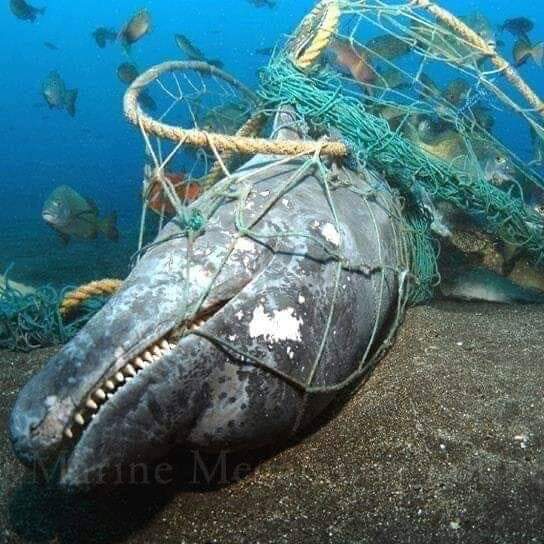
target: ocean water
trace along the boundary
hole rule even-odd
[[[143,144],[140,135],[122,116],[122,99],[125,88],[116,78],[116,69],[121,61],[134,61],[141,70],[164,60],[183,58],[172,37],[176,32],[187,34],[208,57],[221,59],[228,71],[254,89],[257,84],[256,70],[267,62],[267,58],[255,53],[255,49],[272,46],[292,30],[314,3],[309,0],[278,0],[276,8],[258,7],[245,0],[209,0],[205,2],[184,0],[174,4],[160,1],[134,2],[129,0],[81,2],[43,0],[47,11],[33,23],[14,18],[5,0],[0,11],[0,70],[2,74],[0,109],[2,175],[0,185],[0,272],[13,262],[13,278],[33,284],[52,283],[56,285],[79,283],[101,277],[126,275],[130,256],[136,248],[143,158]],[[60,184],[67,184],[96,202],[101,213],[117,212],[120,240],[116,243],[99,238],[93,241],[75,241],[65,247],[41,219],[41,209],[49,193]],[[479,9],[497,26],[508,17],[524,15],[535,21],[534,40],[544,39],[544,4],[539,2],[496,0],[492,2],[449,0],[442,4],[460,16]],[[136,10],[143,7],[149,8],[153,18],[153,32],[134,45],[129,57],[117,43],[99,50],[90,33],[98,26],[120,27]],[[77,113],[73,119],[63,111],[48,108],[41,94],[42,81],[51,70],[59,71],[69,88],[78,88]],[[497,129],[522,157],[530,158],[531,145],[527,132],[515,133],[506,122]],[[521,69],[524,78],[540,93],[544,95],[544,71],[532,62]],[[513,40],[505,34],[505,50],[509,55]],[[59,50],[49,50],[42,44],[46,41],[54,43]]]

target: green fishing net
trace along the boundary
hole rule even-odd
[[[211,137],[199,146],[176,134],[175,127],[218,134],[273,137],[271,120],[275,111],[289,106],[294,113],[293,127],[303,132],[308,141],[342,141],[349,155],[336,160],[318,155],[306,157],[296,176],[270,195],[271,202],[278,202],[308,171],[317,172],[326,190],[334,192],[332,170],[338,163],[360,173],[371,172],[387,182],[388,191],[399,205],[392,207],[391,218],[399,238],[398,278],[400,287],[398,314],[382,344],[387,345],[400,321],[405,305],[429,301],[436,293],[445,272],[440,256],[454,246],[460,233],[474,233],[488,241],[489,252],[497,251],[498,272],[507,275],[521,258],[539,271],[544,259],[544,183],[541,175],[544,128],[541,113],[532,106],[491,59],[489,51],[499,51],[493,27],[482,13],[461,14],[461,20],[483,40],[485,48],[477,46],[416,2],[398,3],[382,0],[331,0],[319,2],[291,36],[277,46],[270,62],[259,71],[260,87],[253,91],[223,71],[197,63],[171,62],[150,69],[133,84],[142,87],[163,113],[155,119],[169,128],[158,135],[144,125],[142,108],[136,118],[145,143],[141,232],[136,259],[154,243],[146,237],[149,221],[159,230],[167,219],[175,216],[182,223],[185,235],[193,238],[206,229],[206,224],[224,201],[237,202],[235,220],[241,238],[263,239],[263,234],[242,222],[251,182],[235,171],[251,156],[216,150]],[[63,338],[62,325],[47,311],[43,317],[51,337]],[[340,252],[330,255],[342,266],[361,266],[345,262]],[[34,307],[27,301],[10,301],[11,307]],[[199,307],[187,309],[186,320],[198,312]],[[361,205],[376,195],[359,195]],[[21,337],[18,324],[8,335]],[[303,236],[296,232],[277,233],[277,236]],[[332,197],[329,202],[331,217],[336,217]],[[372,359],[367,352],[361,369]],[[230,347],[226,339],[213,339]],[[290,158],[275,157],[277,163]]]

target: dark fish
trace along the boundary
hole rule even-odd
[[[542,67],[544,62],[544,42],[540,42],[534,45],[527,39],[521,37],[515,44],[513,50],[513,55],[515,63],[515,66],[521,66],[531,57],[538,66]]]
[[[391,68],[379,73],[377,76],[377,84],[387,89],[399,89],[408,87],[409,83],[403,72],[395,68]]]
[[[127,62],[123,62],[118,66],[117,70],[117,74],[120,81],[128,85],[132,83],[140,73],[136,66],[134,64]]]
[[[66,244],[71,237],[82,239],[95,239],[100,232],[111,240],[117,240],[119,236],[116,226],[116,216],[115,212],[103,219],[99,219],[99,210],[93,201],[82,196],[69,186],[64,185],[56,188],[45,202],[42,213],[43,220],[59,234]]]
[[[465,80],[460,78],[456,78],[448,83],[448,84],[442,93],[442,97],[450,104],[454,106],[458,106],[464,103],[468,95],[470,88],[470,84]]]
[[[114,29],[103,27],[99,27],[91,34],[94,39],[96,43],[100,48],[104,48],[107,44],[107,42],[114,42],[117,38],[117,33]]]
[[[516,17],[518,18],[507,19],[499,28],[500,32],[506,31],[520,38],[527,38],[528,33],[532,31],[534,27],[533,22],[525,17]]]
[[[41,8],[37,8],[29,4],[24,0],[10,0],[10,9],[13,14],[18,18],[22,20],[35,21],[38,15],[43,15],[45,11],[45,7]]]
[[[389,34],[385,34],[371,39],[364,45],[371,50],[371,54],[375,54],[378,58],[382,58],[388,60],[392,60],[405,55],[410,52],[410,45],[405,41],[395,36]]]
[[[138,69],[133,63],[124,62],[119,65],[117,69],[117,76],[122,83],[129,85],[141,74]],[[140,94],[138,100],[141,106],[150,111],[155,111],[157,108],[156,104],[152,97],[148,94],[146,90],[143,90]]]
[[[44,41],[44,46],[47,48],[51,50],[57,50],[59,49],[55,44],[46,41],[45,43]]]
[[[121,42],[125,48],[129,48],[134,43],[142,38],[151,31],[151,15],[149,11],[145,9],[142,9],[132,16],[128,22],[124,26],[120,32],[119,35]]]
[[[148,207],[156,213],[171,216],[175,215],[176,211],[164,189],[158,172],[151,170],[146,172],[147,184],[144,195]],[[171,184],[178,198],[183,202],[189,203],[197,199],[201,193],[201,187],[198,183],[192,182],[187,180],[185,174],[181,172],[176,173],[172,172],[163,172],[162,174]]]
[[[480,127],[487,131],[490,131],[494,125],[495,120],[489,109],[483,106],[477,106],[473,108],[472,107],[471,112],[473,117]]]
[[[440,284],[440,290],[444,297],[468,301],[484,301],[500,303],[544,303],[544,293],[531,289],[527,289],[518,285],[511,280],[484,268],[476,268],[474,269],[465,269]]]
[[[274,50],[274,48],[272,47],[264,47],[266,48],[261,48],[255,49],[255,53],[261,55],[268,56],[272,54]]]
[[[42,84],[42,93],[46,101],[50,108],[66,109],[70,116],[75,116],[76,110],[76,102],[79,90],[75,89],[67,90],[65,83],[57,71],[51,71]]]
[[[223,68],[223,63],[219,60],[210,60],[206,58],[201,50],[193,44],[191,40],[182,34],[175,34],[174,37],[177,45],[185,54],[189,60],[205,62],[218,68]]]
[[[445,59],[452,63],[462,65],[479,65],[486,61],[486,55],[473,47],[450,31],[443,25],[434,26],[415,20],[412,24],[411,29],[419,47],[425,50],[434,56]],[[492,47],[496,46],[494,31],[488,19],[481,12],[475,12],[459,18]]]

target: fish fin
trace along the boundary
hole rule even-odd
[[[214,60],[208,60],[207,63],[219,69],[222,69],[224,65],[225,64],[221,61],[217,59],[212,59]]]
[[[68,234],[61,232],[57,230],[56,232],[57,232],[61,241],[64,246],[68,245],[69,241],[70,241],[70,237]]]
[[[78,95],[78,89],[73,89],[68,91],[67,92],[65,98],[65,105],[68,112],[70,116],[74,117],[76,113],[76,102]]]
[[[98,214],[99,211],[96,203],[92,198],[88,197],[84,197],[85,200],[92,210],[92,212]],[[83,213],[87,213],[89,212],[85,212]]]
[[[544,303],[544,292],[523,287],[510,279],[485,268],[477,267],[478,268],[462,269],[440,285],[442,295],[446,298],[475,301],[502,303],[516,303],[527,304]],[[465,293],[462,288],[463,282],[470,284],[470,294]],[[448,288],[448,284],[453,287]]]
[[[103,232],[108,239],[114,241],[118,241],[119,238],[119,234],[116,223],[117,223],[117,212],[112,212],[109,216],[104,219],[102,223],[102,228]]]
[[[535,45],[532,49],[532,56],[535,62],[538,66],[543,67],[544,63],[544,42],[539,42],[539,43]]]

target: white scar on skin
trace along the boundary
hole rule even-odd
[[[246,237],[242,237],[237,240],[237,241],[234,249],[240,251],[245,251],[249,252],[254,251],[255,247],[255,243],[250,239]]]
[[[254,310],[252,319],[249,325],[249,333],[252,339],[262,335],[267,342],[277,342],[283,340],[291,340],[299,342],[301,341],[300,327],[304,320],[297,318],[294,314],[294,308],[290,307],[283,310],[274,310],[273,315],[266,314],[262,305],[258,305]]]
[[[321,232],[325,239],[334,245],[338,247],[340,244],[341,240],[339,232],[336,229],[331,223],[326,223],[321,227]]]

